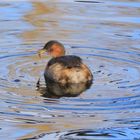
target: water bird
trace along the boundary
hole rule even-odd
[[[55,40],[50,40],[52,41],[47,42],[43,48],[38,51],[38,54],[40,58],[41,58],[44,53],[45,53],[50,56],[51,56],[51,58],[48,62],[45,69],[44,74],[46,85],[48,92],[58,96],[76,96],[91,86],[93,78],[92,72],[90,70],[83,62],[81,58],[79,56],[71,55],[66,55],[65,56],[66,52],[65,48],[63,44]]]

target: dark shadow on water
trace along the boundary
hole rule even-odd
[[[100,129],[96,130],[92,129],[85,129],[73,130],[62,132],[56,131],[58,132],[52,133],[43,133],[35,136],[29,139],[37,139],[42,138],[46,139],[48,138],[62,140],[138,140],[140,139],[139,134],[140,127],[131,127],[129,128],[116,128]],[[21,139],[24,140],[26,139]]]
[[[135,140],[139,140],[140,138],[138,135],[136,136],[135,134],[139,134],[139,127],[136,127],[136,129],[133,127],[129,127],[131,128],[116,128],[106,129],[92,130],[84,129],[86,130],[82,129],[84,130],[71,131],[67,132],[59,137],[59,140],[97,140],[102,139],[102,140],[106,139],[111,140],[127,140],[125,139],[129,140],[133,139]]]
[[[94,4],[98,3],[102,3],[104,2],[94,1],[86,1],[78,0],[74,2],[88,3],[96,3]]]
[[[46,87],[42,87],[37,85],[38,90],[41,94],[44,97],[49,98],[53,98],[68,97],[75,97],[79,95],[85,91],[85,90],[89,89],[92,84],[92,81],[75,84],[74,82],[74,84],[70,83],[63,85],[59,83],[54,82],[49,80],[46,84]]]

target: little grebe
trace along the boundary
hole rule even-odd
[[[63,45],[59,42],[54,40],[52,40],[45,44],[45,45],[42,49],[38,51],[38,55],[41,57],[42,54],[46,52],[48,55],[52,56],[52,58],[48,63],[45,69],[44,76],[46,83],[51,81],[52,82],[58,83],[61,85],[66,87],[67,85],[72,84],[92,83],[93,76],[91,72],[87,66],[83,63],[80,57],[72,55],[65,55],[65,49]]]

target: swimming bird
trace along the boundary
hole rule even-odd
[[[52,57],[47,64],[44,72],[44,76],[46,83],[46,85],[51,92],[56,95],[76,95],[83,91],[84,90],[92,84],[93,77],[92,73],[88,67],[84,64],[82,60],[79,56],[71,55],[65,55],[66,51],[63,44],[55,40],[50,40],[52,41],[47,42],[44,47],[40,50],[38,52],[39,57],[43,56],[41,55],[45,53],[46,53]]]

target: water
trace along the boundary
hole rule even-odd
[[[122,1],[109,0],[87,1],[61,0],[49,1],[41,0],[33,1],[28,0],[24,1],[0,1],[0,8],[0,82],[0,139],[9,140],[21,139],[60,140],[89,140],[100,139],[113,140],[136,140],[140,139],[140,51],[139,47],[140,41],[140,2],[137,0],[126,0]],[[39,59],[36,53],[38,49],[42,48],[44,44],[51,39],[55,39],[64,43],[68,54],[72,54],[80,56],[83,60],[90,68],[94,76],[94,81],[92,87],[77,97],[47,98],[36,89],[36,83],[43,71],[48,58]],[[42,75],[41,80],[42,88],[44,85],[44,80]]]

